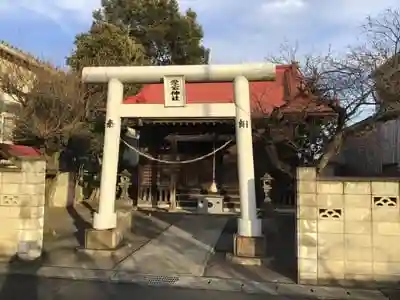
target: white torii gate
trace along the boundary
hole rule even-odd
[[[121,117],[156,118],[236,118],[236,141],[237,145],[241,216],[238,222],[238,236],[249,237],[258,237],[262,236],[261,220],[257,219],[254,172],[250,100],[249,81],[275,80],[275,65],[267,63],[258,64],[228,65],[157,66],[119,67],[87,67],[83,69],[82,76],[83,82],[90,83],[108,83],[106,122],[101,179],[99,209],[94,215],[93,226],[96,230],[115,229],[117,220],[115,209],[117,175],[120,139]],[[234,103],[204,103],[186,104],[185,97],[185,82],[230,82],[233,81],[234,89]],[[123,104],[123,83],[158,83],[164,81],[165,104]],[[178,98],[174,99],[169,97],[173,91],[178,92]]]

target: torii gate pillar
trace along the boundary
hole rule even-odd
[[[241,216],[238,222],[238,233],[235,239],[236,243],[235,252],[238,256],[254,256],[258,250],[257,242],[262,236],[261,220],[257,218],[255,188],[250,101],[249,81],[275,80],[275,65],[266,63],[258,64],[228,65],[211,65],[128,67],[89,67],[83,69],[82,78],[85,83],[108,83],[108,91],[103,160],[100,191],[100,200],[98,212],[94,216],[93,226],[95,230],[102,231],[116,228],[115,197],[120,139],[121,117],[156,118],[236,118],[236,138],[238,157],[238,166]],[[173,78],[175,86],[180,80],[182,86],[181,101],[170,100],[165,94],[165,104],[123,104],[123,83],[158,83],[164,81],[165,93],[169,90],[165,82],[169,78]],[[206,103],[186,104],[184,100],[184,88],[185,82],[233,82],[235,103]]]

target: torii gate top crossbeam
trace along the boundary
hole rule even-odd
[[[82,72],[82,81],[88,83],[106,83],[111,79],[117,79],[123,83],[157,83],[162,82],[165,75],[174,76],[184,76],[186,82],[229,82],[233,81],[235,77],[242,76],[246,77],[250,81],[257,81],[274,80],[276,72],[274,64],[268,63],[258,63],[256,64],[222,65],[208,65],[164,66],[140,66],[118,67],[85,67]]]

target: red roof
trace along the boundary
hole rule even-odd
[[[41,156],[40,151],[32,147],[28,146],[21,145],[5,144],[1,143],[0,146],[0,151],[7,155],[7,156],[23,158],[23,157],[27,157],[31,158],[35,157],[39,157]]]
[[[301,82],[301,75],[296,65],[278,65],[276,68],[276,79],[273,81],[250,82],[251,103],[252,111],[264,114],[270,114],[274,108],[285,106],[285,111],[290,111],[291,103],[291,99],[297,98],[298,88]],[[234,100],[233,83],[229,82],[214,82],[210,83],[186,83],[186,95],[187,103],[232,103]],[[139,93],[135,96],[129,96],[124,100],[124,104],[164,104],[164,87],[162,83],[153,84],[145,85]],[[313,111],[321,112],[321,107],[315,104],[308,107]],[[299,105],[294,105],[294,111],[299,111]],[[299,102],[304,103],[305,99],[302,96]],[[323,110],[328,109],[324,105]],[[309,99],[306,103],[310,104]]]

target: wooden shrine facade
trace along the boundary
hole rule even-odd
[[[189,164],[167,164],[141,157],[139,164],[134,173],[135,197],[137,194],[137,205],[144,207],[181,208],[187,210],[196,208],[198,195],[208,193],[214,177],[218,188],[218,192],[225,196],[224,211],[236,211],[239,207],[237,162],[235,149],[235,120],[219,119],[138,119],[129,121],[140,133],[139,149],[157,159],[175,161],[183,161],[206,155],[232,139],[231,145],[213,155]],[[333,113],[330,107],[318,103],[309,96],[301,92],[302,78],[297,66],[293,64],[276,66],[276,81],[250,82],[251,107],[254,118],[267,118],[274,111],[278,110],[283,114],[289,116],[307,112],[308,116],[319,118]],[[232,83],[185,83],[187,104],[196,103],[232,103],[234,98]],[[124,104],[164,104],[164,87],[161,83],[145,85],[137,95],[126,98]],[[254,154],[256,178],[261,178],[265,172],[263,157],[265,153]],[[263,197],[261,182],[255,182],[258,197]]]

